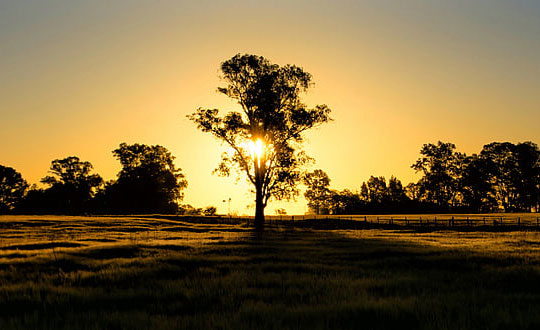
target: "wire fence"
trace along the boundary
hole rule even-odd
[[[540,214],[536,213],[506,214],[445,214],[401,215],[315,215],[311,214],[307,215],[270,215],[265,216],[265,224],[276,225],[292,224],[296,223],[300,225],[304,222],[309,222],[322,223],[326,222],[339,223],[339,220],[349,223],[376,225],[384,226],[423,227],[473,227],[488,226],[536,227],[540,228]],[[221,223],[240,224],[240,223],[253,224],[254,216],[228,216],[224,215],[209,217]]]

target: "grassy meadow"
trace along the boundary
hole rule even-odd
[[[153,216],[131,217],[0,216],[0,329],[153,329],[168,328],[191,329],[540,329],[540,232],[535,230],[483,231],[364,229],[352,230],[311,228],[307,226],[268,226],[263,235],[256,235],[244,224],[197,223],[183,218]]]

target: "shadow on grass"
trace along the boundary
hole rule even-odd
[[[11,246],[0,247],[0,250],[37,250],[57,248],[71,248],[84,246],[84,244],[75,243],[69,242],[49,242],[47,243],[30,244],[10,245]]]
[[[24,268],[15,263],[11,269],[3,269],[0,278],[3,284],[0,294],[1,328],[108,328],[265,329],[461,329],[534,329],[540,327],[540,267],[537,260],[522,256],[518,253],[511,255],[428,246],[395,238],[352,238],[330,231],[283,228],[279,230],[269,230],[260,237],[248,235],[239,240],[218,242],[195,248],[171,244],[157,246],[139,245],[82,250],[62,257],[68,261],[74,258],[70,267],[63,266],[61,275],[53,270],[58,261],[50,260]]]

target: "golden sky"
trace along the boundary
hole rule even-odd
[[[441,140],[455,143],[461,152],[479,152],[484,144],[494,141],[540,141],[540,2],[532,0],[512,1],[487,0],[439,1],[246,1],[29,1],[0,1],[0,164],[16,168],[28,182],[35,183],[45,176],[52,160],[74,155],[91,162],[97,172],[107,179],[114,179],[121,166],[111,153],[121,142],[164,145],[177,157],[176,164],[183,169],[189,183],[184,201],[200,207],[215,204],[221,213],[228,211],[224,199],[232,198],[231,208],[239,213],[254,213],[245,206],[251,203],[246,183],[211,175],[221,152],[219,143],[210,136],[199,131],[185,116],[200,107],[230,110],[237,106],[215,91],[221,84],[218,75],[219,64],[237,53],[251,53],[264,56],[279,64],[296,64],[312,74],[316,85],[305,98],[309,105],[324,103],[330,106],[335,121],[308,134],[307,151],[330,176],[335,189],[356,189],[372,175],[385,176],[396,175],[405,184],[418,178],[410,166],[417,158],[421,144]],[[265,213],[272,214],[276,208],[285,207],[290,214],[305,212],[305,202],[300,198],[297,203],[270,203]]]

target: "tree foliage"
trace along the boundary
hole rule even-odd
[[[123,143],[113,151],[113,155],[120,161],[122,168],[118,175],[118,179],[107,186],[103,197],[106,210],[113,212],[128,213],[176,213],[178,209],[178,203],[183,197],[182,190],[188,185],[181,170],[174,165],[174,157],[165,147],[157,145],[150,146],[143,144],[134,144],[130,145]]]
[[[31,210],[42,213],[75,214],[79,214],[89,211],[89,203],[103,182],[102,178],[97,174],[91,174],[93,167],[91,163],[87,161],[81,161],[77,156],[65,157],[67,158],[52,160],[49,174],[40,181],[49,187],[45,189],[34,189],[25,202],[25,207]]]
[[[27,183],[17,171],[13,168],[0,165],[0,214],[5,213],[12,212],[18,205],[22,199],[23,196],[28,187]]]
[[[221,161],[216,170],[218,174],[228,175],[234,170],[244,174],[254,187],[256,198],[256,218],[258,222],[264,221],[264,210],[270,198],[288,199],[298,195],[297,182],[301,179],[304,166],[310,160],[301,149],[304,132],[330,120],[329,116],[330,110],[326,105],[319,105],[309,109],[301,100],[301,94],[307,91],[312,84],[312,76],[301,68],[294,65],[279,66],[260,56],[239,54],[221,64],[222,78],[226,85],[218,88],[219,92],[235,100],[242,110],[221,115],[217,109],[199,109],[189,117],[203,131],[211,134],[230,148],[230,152],[223,153]],[[251,152],[249,146],[258,142],[262,143],[263,150],[258,154]]]
[[[320,169],[317,169],[312,172],[306,174],[304,178],[304,183],[307,188],[304,194],[305,197],[308,202],[308,206],[310,210],[312,210],[317,214],[328,214],[329,207],[328,202],[330,195],[330,179],[324,171]]]

